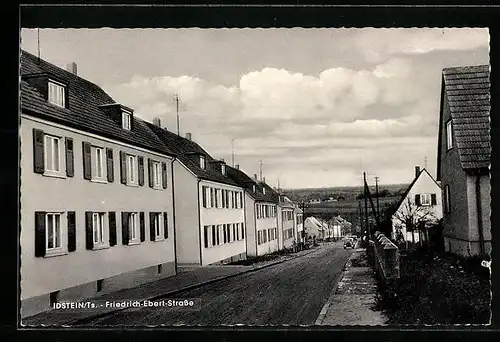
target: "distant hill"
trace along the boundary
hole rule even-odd
[[[350,201],[355,200],[358,195],[363,193],[363,186],[347,186],[345,187],[313,188],[299,189],[288,189],[283,191],[291,200],[299,202],[304,201],[308,202],[312,200],[326,201],[331,198],[340,201]],[[390,184],[388,185],[384,184],[379,186],[379,193],[384,193],[385,197],[398,197],[405,191],[409,184]],[[375,187],[371,185],[370,192],[375,195]]]

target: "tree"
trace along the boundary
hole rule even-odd
[[[423,238],[427,243],[429,239],[427,230],[438,222],[438,220],[430,206],[425,206],[417,205],[408,198],[403,203],[403,205],[395,212],[393,216],[396,222],[396,235],[400,236],[401,231],[404,227],[407,232],[412,232],[412,242],[415,243],[415,232],[424,235],[419,238],[420,245]]]

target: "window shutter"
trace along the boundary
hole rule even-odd
[[[116,220],[116,213],[114,212],[110,212],[108,213],[109,225],[109,242],[110,246],[115,246],[117,242]]]
[[[225,208],[226,207],[226,203],[225,192],[227,190],[221,189],[221,196],[222,208]]]
[[[166,163],[162,162],[162,185],[163,189],[166,189],[167,187],[167,167]]]
[[[93,243],[93,235],[92,216],[92,212],[88,211],[86,212],[85,213],[85,218],[86,224],[85,222],[86,230],[86,249],[88,250],[92,250],[94,246]]]
[[[145,214],[144,212],[140,212],[140,241],[143,242],[145,241]]]
[[[46,212],[35,212],[35,257],[41,257],[45,256],[46,248],[46,231],[45,222]]]
[[[84,179],[90,180],[91,178],[91,144],[87,142],[82,142],[83,160],[83,175]]]
[[[33,160],[34,166],[34,172],[37,173],[43,174],[45,169],[44,160],[44,134],[43,130],[33,129],[33,142],[34,162]],[[45,250],[45,245],[44,248]]]
[[[107,178],[108,182],[114,182],[114,168],[113,153],[113,149],[111,148],[106,148],[106,154],[107,174]]]
[[[138,182],[139,186],[143,186],[144,184],[144,157],[140,156],[138,158]]]
[[[150,239],[151,241],[155,241],[156,233],[154,225],[155,213],[151,212],[149,213],[150,231]]]
[[[431,194],[431,203],[432,205],[436,205],[437,203],[437,198],[435,193]]]
[[[128,245],[129,243],[129,213],[127,212],[123,212],[121,213],[122,231],[122,244],[124,245]]]
[[[65,141],[66,159],[66,173],[68,177],[73,177],[74,175],[74,160],[73,139],[71,138],[66,137]]]
[[[164,238],[167,239],[168,237],[168,214],[169,213],[165,212],[163,214],[163,222],[164,234]]]
[[[210,226],[204,226],[204,247],[207,248],[208,248],[208,227]]]
[[[68,232],[68,251],[71,252],[76,250],[76,218],[75,211],[69,211],[67,214],[67,222],[68,228],[67,226]]]
[[[148,160],[148,177],[149,187],[152,188],[154,187],[154,183],[153,176],[154,178],[153,171],[153,162],[149,157]]]
[[[206,208],[207,208],[207,188],[206,186],[202,186],[202,195],[203,207]]]
[[[418,195],[415,195],[415,202],[416,206],[420,206],[421,204],[420,198],[420,194],[416,194]]]
[[[127,174],[126,161],[126,157],[125,152],[121,151],[120,152],[120,173],[121,183],[123,184],[127,184]]]

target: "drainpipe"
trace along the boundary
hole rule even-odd
[[[202,260],[202,244],[203,246],[202,240],[202,236],[201,229],[202,231],[201,217],[200,198],[200,184],[201,180],[202,179],[198,178],[197,183],[197,200],[198,216],[199,228],[199,249],[200,261],[200,265],[203,265]]]
[[[485,252],[485,247],[483,231],[482,213],[481,196],[481,187],[480,183],[481,177],[479,169],[476,173],[476,195],[477,217],[477,226],[479,235],[480,245],[480,250],[481,256],[484,256]]]
[[[173,158],[171,162],[172,188],[172,195],[173,223],[173,229],[174,249],[174,256],[175,268],[175,272],[177,275],[178,267],[177,251],[176,236],[176,220],[175,199],[175,192],[174,171],[174,163],[176,159],[177,158]]]

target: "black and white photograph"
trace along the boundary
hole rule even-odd
[[[19,314],[21,327],[119,328],[124,327],[307,327],[433,325],[491,325],[491,237],[490,39],[488,27],[355,28],[36,28],[20,29],[19,72],[20,205],[19,210]]]

